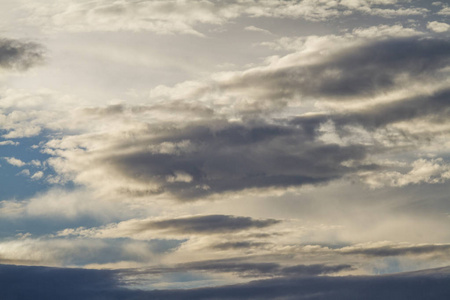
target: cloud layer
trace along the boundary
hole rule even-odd
[[[0,268],[0,276],[5,285],[0,294],[3,299],[54,299],[58,298],[71,299],[97,299],[105,297],[109,299],[212,299],[297,299],[301,298],[324,299],[359,299],[363,297],[367,299],[379,299],[393,296],[397,299],[444,299],[450,295],[448,280],[448,269],[437,269],[414,273],[409,273],[384,276],[328,277],[290,277],[251,282],[246,284],[209,288],[182,290],[141,291],[122,288],[114,272],[102,270],[63,269],[36,267],[26,267],[3,265]]]
[[[446,17],[448,5],[442,2],[395,0],[230,0],[142,0],[20,1],[0,0],[0,22],[10,38],[0,38],[0,264],[1,299],[386,299],[448,299],[450,244],[449,216],[450,144],[450,42]]]

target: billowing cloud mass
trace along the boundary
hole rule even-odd
[[[444,80],[450,60],[450,43],[445,39],[418,36],[353,42],[326,55],[321,54],[322,48],[300,51],[278,59],[267,66],[234,73],[210,83],[205,83],[184,97],[187,103],[200,99],[200,108],[186,107],[177,114],[193,113],[201,119],[179,123],[168,122],[137,124],[135,128],[127,129],[128,135],[111,132],[92,137],[88,135],[73,136],[48,142],[48,153],[57,153],[61,156],[48,160],[53,167],[77,182],[90,185],[100,185],[105,189],[112,185],[113,192],[125,196],[140,197],[168,192],[180,199],[193,200],[209,195],[255,188],[280,188],[324,183],[353,174],[381,172],[383,165],[365,162],[376,153],[384,154],[409,144],[413,147],[415,139],[428,139],[435,135],[434,126],[442,126],[448,116],[448,89],[436,84]],[[150,112],[157,110],[175,111],[180,101],[169,94],[168,102],[146,107],[109,106],[104,112],[93,108],[87,111],[104,121],[106,110],[124,119],[134,116],[146,118]],[[277,116],[286,113],[291,105],[308,105],[312,99],[318,97],[334,109],[312,114]],[[419,133],[403,128],[403,122],[420,120],[429,124],[428,130]],[[333,127],[338,140],[326,141],[323,127]],[[342,109],[334,106],[346,101],[359,102],[361,107]],[[91,148],[86,141],[92,139],[103,139],[109,143]],[[380,132],[387,130],[398,134],[397,145]],[[359,141],[351,131],[364,130],[365,141]],[[111,185],[111,173],[122,180]],[[230,107],[223,107],[218,103],[231,100]],[[419,90],[411,95],[409,85]],[[303,56],[308,56],[310,60],[306,65]],[[83,147],[88,151],[81,151],[73,146]],[[230,121],[230,115],[235,115],[238,119]],[[333,37],[326,44],[334,44]],[[175,95],[176,89],[169,92]]]
[[[374,0],[223,0],[19,1],[0,1],[0,23],[8,37],[0,38],[0,265],[1,299],[333,299],[445,299],[449,297],[450,219],[450,88],[450,41],[447,4],[442,1]]]

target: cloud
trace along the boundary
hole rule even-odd
[[[218,273],[232,273],[244,278],[253,277],[280,277],[303,276],[316,276],[335,273],[351,270],[354,268],[349,265],[326,265],[322,264],[283,266],[276,263],[254,263],[242,261],[238,259],[224,259],[222,260],[215,260],[192,262],[180,264],[170,267],[163,267],[132,269],[122,269],[117,272],[122,276],[131,276],[149,274],[157,274],[172,273],[192,271],[200,271]]]
[[[153,229],[160,230],[165,230],[169,232],[188,234],[194,234],[198,233],[203,234],[213,234],[246,230],[252,228],[264,228],[279,223],[280,221],[271,219],[267,220],[257,220],[247,217],[240,217],[221,215],[211,215],[207,216],[200,216],[156,221],[151,221],[147,223],[143,223],[141,228],[138,229],[138,231]]]
[[[314,35],[306,36],[285,36],[270,42],[264,42],[260,44],[275,50],[279,50],[294,51],[289,55],[286,58],[297,52],[298,54],[293,58],[300,62],[304,59],[311,60],[315,64],[321,61],[327,57],[332,57],[335,53],[349,49],[362,46],[369,43],[379,42],[385,40],[412,37],[417,37],[424,36],[425,33],[414,28],[408,27],[401,25],[388,25],[385,24],[381,25],[366,27],[357,27],[348,32],[338,35],[326,35],[318,36]],[[293,64],[296,60],[289,60],[287,64]],[[285,58],[281,58],[280,61],[286,60]]]
[[[172,234],[185,236],[188,235],[204,235],[234,233],[254,229],[261,229],[278,224],[281,221],[272,219],[265,219],[261,220],[244,217],[224,215],[205,215],[203,216],[197,216],[183,217],[171,219],[145,219],[143,220],[133,219],[114,224],[110,224],[103,227],[87,229],[83,228],[73,229],[67,229],[58,233],[59,236],[81,236],[90,237],[113,238],[127,237],[144,238],[147,236],[153,237],[158,234],[164,236]]]
[[[268,34],[273,34],[269,31],[258,27],[252,26],[248,26],[244,28],[244,30],[249,31],[258,32]]]
[[[153,129],[141,131],[140,140],[134,139],[131,145],[126,139],[122,139],[110,149],[101,150],[97,153],[83,152],[73,156],[71,150],[59,152],[68,159],[53,158],[48,161],[59,173],[73,170],[77,177],[73,179],[80,183],[96,186],[101,184],[105,188],[110,186],[118,193],[131,196],[143,196],[159,194],[166,191],[180,199],[192,200],[213,194],[236,191],[253,188],[284,187],[309,184],[320,184],[342,176],[352,170],[341,165],[344,160],[365,158],[366,149],[359,145],[342,146],[313,141],[303,129],[290,126],[270,124],[263,122],[244,124],[235,124],[228,122],[212,122],[204,124],[191,125],[178,129],[164,129],[158,134],[160,138],[152,139]],[[94,174],[104,169],[115,182],[102,182],[107,177],[99,178]],[[181,173],[186,180],[177,179]],[[74,163],[73,158],[79,162]]]
[[[32,180],[37,180],[41,179],[44,175],[45,174],[41,171],[37,171],[39,172],[35,172],[31,177]]]
[[[387,39],[395,37],[408,37],[413,36],[422,35],[423,33],[412,28],[405,27],[401,25],[386,25],[382,24],[384,25],[373,26],[365,28],[363,27],[356,28],[352,30],[352,35],[360,37],[368,38]]]
[[[146,241],[139,241],[125,238],[121,239],[70,239],[46,237],[35,238],[31,237],[27,237],[15,240],[6,240],[0,242],[0,263],[11,263],[25,265],[68,266],[84,266],[92,264],[111,264],[118,263],[127,264],[137,263],[146,264],[158,259],[161,256],[177,249],[184,241],[172,239],[154,239]]]
[[[428,124],[428,129],[431,132],[436,124],[446,124],[449,106],[447,100],[450,95],[450,91],[447,88],[422,95],[397,99],[393,101],[374,104],[355,109],[348,109],[341,112],[338,111],[330,113],[318,113],[294,118],[289,121],[319,135],[320,127],[328,122],[332,123],[339,135],[344,136],[349,133],[349,126],[361,127],[369,131],[375,131],[379,129],[385,128],[390,125],[398,125],[403,122],[409,125],[409,129],[402,127],[397,128],[407,137],[408,131],[414,128],[414,124],[409,123],[413,120],[420,120]],[[422,134],[426,136],[428,131],[423,131]],[[398,141],[401,141],[400,136]]]
[[[412,255],[416,256],[421,255],[435,255],[433,256],[450,255],[450,244],[434,244],[412,245],[399,245],[374,246],[370,247],[358,246],[345,247],[339,250],[342,254],[353,255],[362,255],[372,257],[382,257],[397,256]]]
[[[90,300],[99,299],[99,297],[106,297],[109,299],[119,299],[120,292],[119,283],[113,272],[101,270],[66,269],[24,266],[0,265],[0,280],[5,285],[0,292],[0,297],[5,300],[16,299],[46,299],[50,300],[55,299],[83,299]],[[117,291],[119,295],[114,295]]]
[[[340,277],[285,278],[256,281],[245,284],[210,288],[174,291],[156,291],[148,293],[156,299],[208,299],[213,297],[217,299],[300,299],[304,298],[317,299],[385,299],[393,296],[397,299],[441,299],[447,297],[450,293],[448,285],[449,280],[448,269],[429,270],[430,272],[402,274],[386,276],[362,276]]]
[[[190,270],[210,271],[217,272],[228,272],[235,273],[242,277],[267,277],[290,276],[315,276],[329,274],[352,269],[352,266],[348,265],[325,265],[321,264],[307,265],[297,265],[285,267],[275,263],[253,263],[225,261],[206,261],[204,262],[196,262],[179,265],[174,268],[176,270],[180,268]]]
[[[2,141],[0,142],[0,146],[8,146],[6,145],[16,146],[20,144],[21,143],[9,140],[5,140],[7,141]]]
[[[5,219],[10,219],[16,222],[32,219],[51,221],[64,220],[67,222],[71,220],[82,220],[93,219],[103,222],[112,222],[110,221],[129,217],[132,212],[129,208],[126,203],[121,202],[111,203],[110,199],[103,199],[91,191],[84,189],[70,190],[66,190],[60,187],[55,187],[41,193],[36,194],[25,200],[8,200],[0,202],[0,212]],[[30,173],[28,169],[25,175],[30,176]],[[39,172],[34,173],[40,178]]]
[[[239,241],[237,242],[227,242],[223,243],[215,244],[210,247],[213,249],[220,250],[239,249],[247,249],[263,247],[267,245],[268,245],[268,243],[254,242],[243,241]]]
[[[433,22],[428,22],[427,27],[429,29],[435,32],[445,32],[449,30],[450,29],[450,25],[449,24],[435,21],[431,21]]]
[[[30,171],[28,169],[24,169],[18,173],[17,174],[17,175],[21,175],[29,177],[30,175]]]
[[[7,163],[8,163],[12,165],[17,167],[21,167],[26,165],[27,164],[19,159],[12,157],[3,157],[3,159],[5,159]]]
[[[290,101],[306,96],[323,97],[329,101],[336,101],[347,98],[360,99],[364,97],[372,97],[381,93],[385,93],[414,82],[430,80],[439,76],[439,71],[450,64],[450,44],[448,40],[416,37],[408,38],[396,38],[359,44],[342,49],[328,51],[329,55],[307,64],[300,60],[301,56],[292,55],[285,57],[283,67],[278,66],[274,63],[266,68],[250,70],[219,83],[219,87],[226,91],[232,91],[245,92],[262,101],[277,102]],[[280,65],[283,60],[279,60],[276,64]]]
[[[338,1],[326,2],[318,0],[311,0],[298,2],[275,0],[247,1],[205,1],[197,0],[187,3],[183,1],[135,1],[125,0],[112,3],[104,0],[88,1],[76,1],[67,0],[57,3],[49,3],[43,0],[33,4],[28,4],[27,8],[32,16],[29,22],[37,22],[50,30],[85,31],[150,31],[159,34],[170,34],[179,33],[183,34],[204,35],[196,28],[203,24],[221,25],[240,17],[259,18],[280,18],[303,19],[311,21],[321,21],[348,15],[354,13],[369,15],[375,15],[387,18],[398,16],[417,16],[424,15],[429,11],[425,8],[409,6],[404,8],[399,1]]]
[[[0,269],[0,276],[5,285],[0,292],[2,299],[52,299],[85,299],[90,300],[106,298],[111,299],[213,299],[300,299],[304,298],[319,299],[385,299],[391,297],[398,299],[445,299],[450,295],[448,268],[428,270],[418,272],[381,276],[319,277],[289,277],[264,280],[235,285],[184,290],[161,290],[147,291],[127,289],[122,287],[114,272],[103,270],[63,269],[37,267],[26,267],[2,265]]]
[[[46,152],[53,156],[48,162],[62,178],[97,189],[103,193],[133,197],[155,197],[168,194],[182,200],[194,200],[210,196],[251,189],[263,189],[322,184],[353,174],[380,169],[381,165],[364,163],[371,156],[384,153],[402,145],[419,147],[433,136],[432,129],[440,124],[446,124],[448,90],[444,89],[447,67],[450,62],[450,43],[445,39],[424,37],[420,35],[384,38],[360,37],[355,35],[345,44],[342,39],[330,37],[308,40],[303,49],[282,57],[273,59],[264,66],[238,72],[220,74],[205,82],[188,82],[172,88],[157,87],[151,94],[158,102],[153,105],[89,107],[72,116],[76,121],[69,124],[85,124],[88,118],[92,125],[88,132],[52,140],[46,144]],[[418,135],[409,132],[416,127],[401,125],[414,119],[428,122],[427,130]],[[308,108],[313,99],[318,104],[317,112],[299,115],[289,110],[294,107]],[[382,130],[390,130],[398,135],[393,140]],[[344,100],[347,106],[336,105]],[[88,128],[79,128],[83,132]]]
[[[87,127],[85,127],[92,117],[88,112],[82,113],[84,109],[88,109],[93,103],[72,94],[65,94],[49,89],[44,88],[36,89],[17,89],[9,87],[0,89],[0,125],[1,132],[3,138],[17,139],[31,137],[36,137],[43,141],[57,133],[64,134],[71,132],[78,132],[85,131]],[[96,123],[97,127],[103,125]]]
[[[450,280],[448,268],[425,270],[418,272],[379,276],[321,277],[292,277],[268,279],[241,284],[215,287],[180,290],[161,290],[147,291],[124,288],[115,271],[101,270],[67,269],[0,265],[0,280],[5,284],[0,293],[1,298],[6,300],[13,299],[21,300],[30,299],[84,299],[88,300],[101,299],[195,299],[300,299],[304,298],[315,299],[387,299],[391,297],[398,299],[446,299],[450,294],[449,284]]]
[[[450,179],[450,164],[444,163],[442,159],[428,160],[420,159],[412,162],[412,168],[408,173],[403,173],[396,171],[363,172],[361,175],[364,181],[372,187],[377,188],[385,186],[393,186],[400,187],[412,184],[426,183],[433,184],[442,183]]]
[[[450,15],[450,7],[446,7],[448,6],[444,7],[436,14],[441,15],[447,16]]]
[[[0,142],[4,155],[3,171],[20,172],[30,178],[11,177],[51,189],[24,200],[0,201],[0,263],[101,268],[135,268],[106,271],[100,288],[72,277],[69,270],[36,268],[29,271],[38,277],[40,272],[57,276],[56,281],[42,275],[48,282],[21,277],[9,268],[20,294],[0,290],[1,299],[139,299],[371,299],[411,297],[432,287],[435,293],[448,293],[449,269],[394,276],[358,276],[364,274],[444,265],[449,256],[448,238],[448,231],[439,229],[447,221],[449,165],[449,88],[450,43],[448,37],[423,29],[429,20],[421,17],[431,12],[406,0],[314,0],[292,1],[277,0],[109,1],[108,0],[23,1],[32,10],[19,12],[34,26],[16,28],[17,33],[49,38],[55,58],[41,73],[7,78],[10,88],[0,90],[0,127],[3,138],[35,138],[19,140],[22,147],[11,147],[15,142]],[[115,48],[119,45],[141,44],[145,49],[132,52],[132,63],[157,60],[162,50],[167,57],[176,52],[179,59],[202,59],[205,50],[210,60],[219,59],[233,63],[239,71],[207,74],[189,70],[182,74],[160,61],[156,70],[130,68],[130,51]],[[271,33],[263,28],[286,34],[333,32],[337,35],[285,37],[269,45],[279,51],[261,61],[271,51],[243,38],[256,35],[245,31]],[[88,86],[70,71],[59,78],[81,56],[93,79]],[[391,25],[342,29],[361,21],[375,23],[382,17],[403,16],[397,20],[413,26]],[[189,48],[180,47],[191,40],[174,36],[156,37],[148,32],[159,34],[215,35]],[[58,86],[86,96],[85,100],[47,90],[30,91],[38,85]],[[147,88],[154,82],[171,82],[185,76],[195,79],[170,87]],[[376,239],[406,240],[406,244],[353,244]],[[158,291],[124,289],[126,285],[162,289]],[[216,288],[167,290],[208,284]],[[142,45],[142,37],[154,37],[153,41]],[[207,52],[211,43],[223,50]],[[7,66],[6,71],[32,67]],[[101,39],[101,50],[90,42]],[[225,46],[232,45],[236,53],[232,56]],[[127,83],[133,91],[120,93]],[[92,60],[104,55],[109,57],[102,62]],[[243,283],[253,278],[270,280]],[[66,298],[60,288],[73,293]],[[59,285],[61,277],[71,281]],[[119,86],[105,84],[113,79]],[[207,68],[217,68],[214,60]],[[326,25],[309,22],[323,20]]]
[[[342,271],[346,271],[354,269],[351,265],[328,265],[314,264],[312,265],[299,265],[287,267],[281,269],[281,274],[285,276],[313,276],[322,275],[341,272]]]
[[[24,71],[36,65],[41,64],[44,60],[44,51],[42,46],[38,44],[30,42],[25,42],[17,40],[2,38],[0,38],[0,68],[12,70]]]

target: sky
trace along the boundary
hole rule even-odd
[[[308,299],[444,299],[450,297],[450,5],[447,1],[398,0],[5,0],[0,2],[0,287],[0,299]]]

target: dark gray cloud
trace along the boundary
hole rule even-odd
[[[152,112],[160,111],[174,113],[182,113],[183,115],[188,114],[205,117],[210,117],[214,115],[214,110],[210,108],[206,107],[200,103],[193,102],[189,103],[181,100],[175,100],[177,101],[168,102],[161,104],[157,104],[145,106],[134,106],[130,109],[133,113]]]
[[[242,277],[259,276],[312,276],[321,275],[340,272],[341,271],[354,269],[349,265],[325,265],[321,264],[305,265],[298,265],[287,267],[282,267],[281,265],[273,263],[243,263],[245,262],[237,263],[224,263],[219,261],[217,262],[204,262],[187,264],[186,266],[194,270],[199,270],[219,272],[229,272],[236,273]]]
[[[230,272],[235,273],[242,277],[269,276],[313,276],[334,273],[346,270],[351,270],[353,266],[347,265],[332,265],[330,266],[321,264],[307,265],[297,265],[288,267],[284,267],[275,263],[257,263],[235,262],[237,263],[222,261],[206,261],[204,262],[200,262],[185,264],[181,266],[191,270],[196,270],[218,272]]]
[[[152,151],[141,151],[122,154],[118,154],[114,151],[106,155],[101,163],[105,163],[127,177],[144,183],[149,181],[158,182],[160,189],[147,190],[119,189],[120,192],[137,196],[167,191],[182,199],[194,199],[207,195],[253,188],[283,187],[325,183],[355,170],[350,167],[343,166],[341,163],[350,159],[355,160],[364,159],[368,149],[360,145],[343,146],[316,141],[302,128],[290,125],[276,125],[258,121],[257,125],[250,122],[238,125],[227,123],[218,128],[214,122],[203,125],[193,125],[180,129],[164,131],[161,138],[143,141],[141,146],[148,145],[156,146],[166,144],[178,145],[188,141],[191,149],[186,150],[181,148],[171,153],[156,153]],[[190,180],[179,181],[166,179],[176,176],[177,172],[190,175]]]
[[[450,94],[448,88],[427,96],[419,96],[367,107],[358,111],[334,112],[311,116],[293,117],[286,120],[262,119],[248,116],[237,123],[219,118],[208,108],[179,100],[151,106],[141,106],[126,108],[122,105],[110,106],[103,109],[90,109],[85,112],[101,115],[152,112],[159,110],[174,112],[183,111],[203,118],[203,122],[196,122],[188,118],[176,123],[149,124],[121,135],[109,149],[104,148],[86,156],[89,165],[82,167],[75,166],[76,171],[88,174],[92,170],[103,168],[124,179],[122,184],[114,185],[115,191],[123,195],[136,197],[168,193],[181,200],[194,200],[214,195],[254,188],[280,188],[310,184],[323,184],[363,170],[375,170],[381,166],[357,164],[373,154],[391,150],[381,143],[365,144],[354,143],[340,144],[325,141],[318,138],[320,125],[332,120],[339,135],[348,134],[346,125],[361,126],[371,131],[398,122],[424,117],[436,122],[446,122],[449,112],[448,101]],[[297,94],[325,96],[329,99],[337,99],[343,97],[355,97],[359,99],[366,94],[375,94],[419,81],[438,80],[446,74],[441,70],[448,66],[450,61],[450,41],[434,38],[413,37],[409,38],[395,38],[367,43],[336,53],[327,59],[310,66],[297,66],[281,69],[246,72],[226,83],[219,83],[219,89],[247,89],[245,94],[260,93],[269,101],[289,101]],[[401,132],[396,139],[409,138],[408,132]],[[88,184],[99,179],[89,177]],[[351,160],[354,164],[342,164]],[[410,136],[412,138],[431,138]]]
[[[6,300],[22,300],[28,299],[43,300],[64,299],[73,300],[84,299],[88,300],[99,299],[126,299],[126,295],[119,287],[119,282],[113,272],[104,270],[94,270],[72,269],[53,268],[22,266],[6,265],[0,265],[0,280],[2,287],[0,290],[0,298]]]
[[[367,165],[356,167],[344,166],[342,162],[363,160],[375,149],[359,144],[339,145],[317,140],[317,129],[330,119],[336,126],[339,134],[346,134],[345,125],[355,125],[370,129],[375,129],[397,122],[426,116],[443,123],[448,115],[449,90],[443,90],[429,96],[423,96],[377,105],[355,112],[333,113],[315,116],[300,117],[282,121],[254,119],[244,119],[240,124],[212,118],[201,123],[187,122],[183,124],[152,126],[148,130],[149,139],[133,140],[133,147],[140,150],[119,153],[113,149],[101,157],[100,164],[106,164],[115,171],[142,184],[149,182],[156,183],[157,187],[136,189],[128,186],[117,187],[118,192],[134,196],[143,196],[168,192],[180,199],[193,200],[210,195],[256,188],[300,186],[306,184],[321,184],[364,169],[376,169],[377,165]],[[439,72],[450,64],[450,41],[436,38],[413,37],[388,39],[358,46],[337,53],[326,60],[311,66],[291,67],[269,71],[248,72],[220,85],[222,89],[248,89],[250,94],[255,90],[271,101],[283,101],[299,94],[323,96],[333,99],[379,93],[416,81],[436,80],[445,73]],[[158,146],[172,144],[172,151],[154,151]],[[190,107],[182,107],[196,114],[198,109]],[[119,148],[123,149],[130,146],[126,140]],[[213,112],[198,111],[203,116]],[[146,131],[140,131],[140,136],[146,136]],[[178,174],[183,174],[184,178],[177,179]],[[188,143],[189,147],[178,146]]]
[[[108,116],[115,116],[127,113],[136,114],[164,112],[175,113],[182,113],[183,115],[190,114],[195,116],[210,117],[214,115],[214,110],[203,105],[195,102],[191,103],[179,100],[168,102],[158,104],[135,106],[128,107],[122,104],[118,104],[110,105],[103,107],[92,107],[83,109],[83,112],[88,115],[96,115],[101,117]]]
[[[264,246],[269,245],[269,243],[253,242],[243,241],[240,241],[236,242],[228,242],[216,244],[211,246],[212,249],[220,250],[239,249],[246,249],[259,248]]]
[[[232,273],[240,277],[274,277],[297,276],[314,276],[330,274],[353,269],[351,265],[344,264],[338,265],[329,265],[321,264],[305,265],[283,266],[277,263],[248,262],[243,258],[233,258],[229,259],[215,260],[200,261],[181,264],[171,267],[165,267],[141,269],[124,269],[118,271],[120,275],[132,276],[146,274],[159,274],[183,272],[196,271],[202,271],[218,273]]]
[[[282,299],[286,300],[302,299],[327,300],[378,299],[445,299],[450,297],[450,271],[448,268],[423,272],[382,276],[318,277],[290,277],[250,282],[245,284],[210,288],[204,288],[188,290],[153,291],[148,293],[155,299],[248,299],[256,299],[260,300],[269,299]]]
[[[309,133],[312,138],[320,134],[319,129],[321,125],[329,121],[335,125],[336,133],[343,137],[352,133],[347,126],[353,126],[362,127],[370,132],[378,129],[382,129],[399,122],[410,122],[414,120],[421,120],[430,124],[429,130],[422,130],[419,132],[411,132],[406,128],[398,129],[394,127],[389,127],[389,131],[397,133],[396,138],[389,140],[394,144],[408,142],[415,146],[417,141],[427,144],[439,134],[446,134],[445,130],[437,133],[433,130],[433,125],[440,125],[448,123],[450,115],[450,89],[444,89],[435,92],[429,95],[424,95],[376,105],[370,107],[362,110],[339,113],[333,113],[310,116],[297,117],[286,121],[290,124],[301,127],[304,131]],[[386,151],[386,148],[380,147],[376,151]]]
[[[256,277],[263,276],[261,277],[288,276],[314,276],[335,273],[345,270],[351,270],[353,266],[347,265],[332,265],[330,266],[321,264],[307,265],[297,265],[288,267],[284,267],[275,263],[256,263],[238,262],[222,261],[213,261],[197,262],[180,265],[181,269],[192,270],[196,270],[227,273],[228,272],[234,273],[242,277]]]
[[[332,299],[336,300],[345,299],[396,299],[401,300],[432,299],[448,299],[450,295],[450,269],[446,268],[399,274],[381,276],[317,277],[287,277],[264,280],[235,285],[207,288],[201,288],[186,290],[158,290],[150,291],[134,290],[123,288],[116,271],[79,269],[68,269],[37,267],[4,265],[0,265],[0,281],[2,285],[0,292],[1,299],[8,300],[54,300],[61,299],[74,300],[127,299],[131,300],[150,299],[162,299],[166,300],[181,299],[274,299]]]
[[[44,51],[42,46],[38,44],[30,42],[26,42],[4,38],[0,38],[0,67],[5,69],[26,70],[44,61]]]
[[[347,250],[343,250],[342,253],[351,255],[358,254],[368,256],[381,257],[390,256],[413,255],[419,255],[423,254],[434,255],[444,255],[442,254],[450,255],[450,244],[438,244],[434,245],[426,244],[428,245],[408,246],[404,247],[386,246],[381,247],[356,249]]]
[[[358,111],[339,113],[334,113],[294,118],[287,121],[293,125],[300,126],[306,132],[313,136],[317,135],[317,131],[321,125],[328,121],[332,121],[335,126],[338,133],[342,135],[346,134],[345,126],[349,125],[354,126],[360,126],[371,131],[399,122],[412,120],[421,118],[433,123],[446,123],[450,114],[450,89],[445,89],[436,92],[430,95],[425,95],[412,98],[407,98],[392,102],[380,104]],[[402,131],[403,136],[409,135],[408,131]]]
[[[165,230],[172,233],[191,234],[213,234],[242,231],[254,228],[263,228],[274,225],[281,222],[278,220],[270,219],[260,220],[247,217],[240,217],[224,215],[207,215],[205,216],[201,216],[153,221],[144,222],[134,229],[138,232],[145,231],[150,229]]]
[[[222,90],[251,90],[257,98],[273,101],[288,101],[298,95],[323,96],[331,100],[353,97],[358,100],[363,96],[370,96],[388,91],[417,81],[438,80],[442,75],[438,72],[450,64],[450,43],[447,39],[415,37],[407,38],[394,38],[356,46],[349,49],[343,50],[324,60],[315,64],[306,66],[290,66],[280,69],[258,71],[245,73],[219,85]]]

